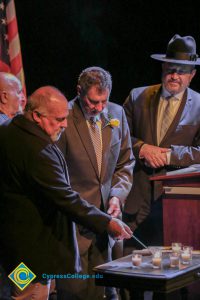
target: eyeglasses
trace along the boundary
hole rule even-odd
[[[168,69],[164,69],[164,73],[167,74],[173,74],[175,73],[179,75],[191,74],[194,69],[186,69],[170,68],[166,68]]]

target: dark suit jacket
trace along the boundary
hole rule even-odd
[[[130,134],[125,114],[122,107],[113,103],[108,103],[108,111],[106,117],[102,119],[102,132],[103,154],[101,176],[99,176],[96,158],[86,121],[79,104],[78,98],[76,98],[69,102],[69,111],[68,126],[65,131],[59,142],[59,145],[66,157],[69,170],[70,180],[73,189],[77,190],[84,199],[105,211],[107,211],[109,198],[115,196],[119,198],[122,205],[125,201],[132,186],[132,174],[134,163],[134,159],[132,154]],[[119,127],[111,127],[108,123],[109,117],[110,115],[120,121]]]
[[[80,269],[77,243],[74,232],[74,221],[100,233],[104,231],[110,219],[111,218],[91,205],[90,207],[86,201],[81,200],[78,194],[71,189],[69,182],[67,169],[65,161],[59,149],[53,144],[48,136],[37,125],[21,116],[17,116],[10,122],[4,123],[0,128],[0,178],[1,190],[0,213],[0,261],[6,268],[8,272],[12,271],[22,260],[37,276],[43,273],[57,274],[77,271]]]
[[[166,172],[166,168],[161,168],[157,170],[154,170],[145,166],[144,162],[139,157],[140,147],[145,143],[162,147],[167,147],[171,148],[171,159],[170,164],[174,167],[185,167],[196,163],[200,163],[200,94],[188,88],[185,92],[183,99],[175,118],[170,127],[165,137],[158,146],[157,142],[156,129],[157,112],[161,89],[161,84],[157,85],[133,89],[125,102],[124,106],[130,129],[132,140],[134,154],[136,158],[136,165],[134,171],[134,184],[125,206],[125,212],[136,215],[135,226],[142,222],[150,212],[151,202],[157,200],[161,193],[162,192],[161,185],[157,183],[153,186],[148,179],[154,174],[163,174]]]

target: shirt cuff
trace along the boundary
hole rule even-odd
[[[170,165],[171,155],[171,150],[167,152],[166,151],[167,161],[167,165]]]
[[[140,148],[139,155],[139,159],[143,159],[144,157],[140,155],[141,151],[141,150],[145,144],[144,142]]]

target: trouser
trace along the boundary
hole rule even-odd
[[[56,280],[57,294],[57,299],[60,300],[98,300],[103,299],[105,294],[107,299],[111,299],[113,295],[116,295],[116,289],[111,287],[105,288],[101,286],[97,286],[95,283],[94,273],[93,268],[98,265],[105,263],[111,260],[111,249],[108,245],[108,240],[105,236],[97,238],[94,238],[91,245],[87,249],[83,250],[84,247],[79,243],[79,247],[81,260],[82,272],[77,275],[83,275],[83,279],[77,279],[79,278],[71,279],[60,279]],[[84,279],[84,276],[88,276],[89,278]]]
[[[158,200],[152,204],[151,211],[148,217],[139,225],[137,229],[134,230],[134,235],[140,240],[147,246],[163,246],[163,231],[162,208],[162,201]],[[126,256],[132,254],[132,251],[136,249],[140,249],[144,248],[137,241],[133,239],[124,240],[124,244],[123,255]],[[140,299],[143,297],[143,293],[134,289],[129,296],[129,292],[126,288],[122,291],[123,297],[122,295],[122,300],[133,299]],[[129,227],[133,229],[134,223],[135,223],[136,215],[131,218],[131,215],[125,214],[124,212],[123,216],[123,220]]]
[[[31,283],[22,291],[15,285],[12,286],[11,299],[16,300],[48,300],[49,293],[50,289],[51,281],[49,280],[45,282],[37,282]]]

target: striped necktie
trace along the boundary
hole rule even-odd
[[[161,123],[160,138],[160,142],[163,139],[166,134],[166,133],[172,122],[174,117],[173,99],[174,99],[173,97],[169,97],[168,99],[167,97],[167,104],[164,111],[163,116],[162,125]]]
[[[101,124],[98,120],[99,126],[98,126],[97,122],[95,122],[93,117],[91,117],[89,121],[89,130],[93,146],[95,151],[97,162],[98,167],[99,175],[101,174],[102,154],[102,145],[101,134],[100,129],[101,131]]]

